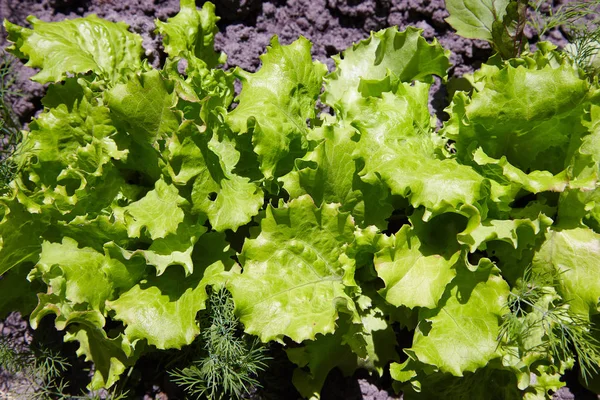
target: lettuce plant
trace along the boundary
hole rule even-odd
[[[490,398],[490,390],[500,398],[544,398],[564,384],[559,377],[578,362],[592,385],[600,358],[597,327],[600,292],[600,89],[569,57],[546,42],[531,53],[524,47],[505,60],[495,57],[467,78],[469,88],[454,92],[445,126],[437,133],[427,106],[434,75],[446,81],[450,55],[436,40],[429,44],[417,29],[379,31],[335,57],[334,72],[311,58],[309,41],[303,38],[284,46],[274,37],[257,72],[219,69],[226,57],[213,49],[217,18],[210,2],[197,11],[193,0],[182,0],[180,14],[156,25],[168,56],[162,69],[155,70],[142,59],[141,39],[123,25],[92,17],[48,23],[30,17],[31,30],[5,21],[11,52],[40,70],[32,79],[50,85],[43,100],[44,110],[30,125],[13,160],[19,169],[1,200],[0,311],[18,310],[29,315],[33,328],[49,313],[67,341],[79,342],[78,354],[96,364],[91,388],[110,387],[148,349],[180,349],[201,334],[197,314],[207,307],[208,291],[229,290],[246,334],[287,345],[287,355],[297,366],[292,382],[304,397],[317,399],[329,371],[336,367],[349,374],[362,367],[380,375],[388,370],[407,398]],[[242,81],[242,92],[234,99],[234,80]],[[492,20],[484,26],[490,36],[494,31]],[[331,111],[318,113],[318,101]]]

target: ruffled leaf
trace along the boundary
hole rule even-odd
[[[0,220],[0,275],[25,262],[38,262],[42,241],[41,236],[46,228],[45,224],[41,222],[39,218],[34,217],[20,204],[14,200],[8,200],[6,201],[0,201],[0,207],[2,207],[2,220]]]
[[[326,125],[311,132],[310,139],[321,141],[316,147],[302,158],[296,160],[294,170],[280,179],[291,198],[295,198],[308,193],[314,200],[316,204],[327,203],[342,203],[341,211],[350,211],[358,225],[376,225],[383,228],[387,225],[386,219],[390,216],[393,210],[388,198],[388,191],[384,184],[374,185],[369,185],[363,182],[358,178],[357,169],[353,154],[357,147],[355,137],[359,134],[354,128],[340,124]]]
[[[437,254],[431,254],[420,248],[421,242],[409,226],[405,225],[394,236],[382,238],[378,244],[379,249],[373,261],[379,277],[384,280],[385,286],[380,292],[387,302],[397,307],[402,306],[412,308],[417,307],[436,308],[447,284],[455,277],[456,273],[454,266],[458,260],[460,252],[455,252],[447,257]]]
[[[218,231],[229,229],[236,230],[241,226],[247,223],[256,215],[263,204],[263,193],[259,186],[248,178],[235,173],[234,169],[238,163],[240,156],[234,145],[216,133],[210,139],[207,134],[201,135],[193,125],[188,125],[178,133],[169,145],[170,154],[169,171],[174,183],[182,185],[192,181],[191,199],[193,212],[205,214],[208,218],[212,228]]]
[[[165,238],[170,234],[176,234],[178,226],[184,219],[185,213],[181,207],[186,201],[179,193],[176,187],[167,183],[162,179],[156,182],[154,189],[149,192],[141,199],[131,204],[124,208],[129,235],[133,237],[140,237],[141,228],[146,228],[149,236],[153,239]]]
[[[242,91],[238,99],[239,103],[235,110],[227,115],[227,121],[234,131],[242,133],[252,132],[254,150],[259,157],[260,169],[267,179],[273,178],[282,161],[292,152],[305,150],[307,146],[306,137],[308,130],[306,120],[315,116],[315,104],[321,90],[322,79],[327,70],[325,65],[313,60],[310,53],[310,42],[302,37],[288,46],[281,46],[275,35],[265,54],[261,56],[262,66],[258,72],[252,74],[238,70],[237,72],[243,84]]]
[[[128,134],[136,141],[141,144],[155,145],[156,140],[169,136],[178,128],[179,122],[176,116],[171,110],[175,103],[175,96],[172,83],[162,78],[160,73],[156,70],[131,77],[127,82],[116,86],[105,94],[108,106],[126,128]]]
[[[112,283],[109,278],[110,266],[104,254],[98,252],[90,248],[79,248],[77,242],[73,239],[64,236],[62,243],[43,242],[41,256],[36,268],[38,273],[50,287],[50,293],[62,296],[72,304],[78,304],[87,303],[91,309],[103,311],[105,301],[110,298],[113,290]]]
[[[18,57],[28,59],[27,66],[40,69],[39,73],[31,78],[36,81],[42,83],[63,81],[69,72],[74,74],[92,72],[101,78],[113,83],[120,81],[126,76],[142,69],[141,58],[142,54],[141,37],[128,31],[128,25],[122,22],[116,23],[103,20],[94,15],[83,18],[79,18],[57,22],[44,22],[32,16],[27,18],[33,29],[20,27],[5,20],[4,25],[8,33],[8,40],[15,43],[7,49]]]
[[[334,108],[338,114],[345,115],[360,97],[366,97],[374,92],[383,91],[395,81],[406,82],[410,83],[415,80],[432,83],[434,75],[445,77],[450,64],[448,59],[449,53],[445,51],[436,40],[430,45],[421,35],[421,30],[409,26],[406,31],[399,32],[395,26],[372,34],[369,39],[362,41],[343,52],[341,57],[333,57],[336,63],[336,70],[328,76],[325,90],[322,101]]]
[[[536,254],[533,261],[534,270],[548,271],[559,274],[560,278],[558,290],[563,299],[568,299],[571,312],[578,315],[590,315],[597,314],[600,309],[600,282],[597,278],[600,271],[600,234],[585,228],[577,228],[575,229],[550,231],[545,242]]]
[[[156,20],[157,32],[163,35],[163,45],[167,54],[171,57],[175,57],[179,56],[186,57],[192,55],[204,61],[208,68],[213,68],[220,64],[225,62],[226,57],[224,53],[216,53],[214,50],[214,38],[218,30],[216,23],[221,19],[215,15],[215,6],[210,2],[206,2],[200,10],[196,10],[196,4],[194,0],[180,0],[180,13],[164,22]]]
[[[427,107],[428,85],[418,82],[413,85],[400,84],[396,94],[384,92],[381,98],[370,98],[362,103],[361,114],[356,117],[354,123],[361,135],[354,155],[363,160],[364,167],[359,174],[362,180],[375,183],[380,179],[390,188],[391,193],[407,197],[414,207],[424,206],[430,215],[456,210],[464,206],[471,210],[467,213],[474,214],[484,211],[484,205],[490,193],[490,185],[485,178],[471,168],[460,164],[453,158],[441,159],[438,154],[442,151],[436,137],[430,131],[430,118]]]
[[[202,252],[195,259],[194,274],[184,277],[181,269],[169,268],[161,276],[148,278],[121,295],[118,299],[107,303],[108,307],[116,312],[115,317],[126,325],[125,334],[130,341],[146,339],[147,343],[161,349],[180,348],[191,343],[200,332],[196,319],[197,313],[205,308],[205,302],[208,297],[206,290],[207,285],[223,285],[223,272],[232,265],[227,261],[231,254],[221,235],[212,233],[208,235],[207,246],[201,246]]]
[[[420,321],[414,336],[412,347],[406,351],[412,359],[437,367],[439,371],[449,373],[455,376],[462,376],[466,371],[473,372],[487,365],[491,360],[501,356],[497,342],[501,318],[506,311],[505,307],[509,290],[508,284],[491,269],[474,272],[461,269],[452,283],[448,286],[444,295],[436,308],[430,310],[424,309],[419,314]]]
[[[257,238],[246,240],[240,256],[243,272],[240,276],[232,281],[228,287],[232,293],[236,306],[236,312],[248,333],[259,336],[262,341],[282,340],[285,335],[297,342],[315,338],[316,333],[324,334],[333,332],[339,311],[350,312],[355,308],[353,302],[345,292],[347,285],[354,286],[354,262],[344,254],[345,247],[354,240],[354,227],[350,216],[339,212],[339,206],[327,203],[318,209],[309,196],[303,196],[290,202],[283,208],[268,207],[265,218],[261,222],[261,231]]]
[[[80,320],[77,328],[71,329],[65,335],[64,342],[70,342],[75,341],[79,342],[79,347],[76,352],[78,356],[84,356],[86,361],[94,361],[95,372],[89,385],[89,389],[94,390],[109,388],[115,384],[126,369],[134,364],[143,348],[141,344],[134,344],[128,340],[126,336],[121,334],[114,338],[110,338],[106,335],[105,331],[94,326],[87,324],[85,320]]]
[[[492,241],[503,241],[511,244],[517,254],[520,255],[523,249],[533,246],[539,236],[543,235],[552,224],[553,220],[541,213],[537,218],[533,219],[487,220],[468,232],[459,234],[458,239],[460,243],[467,245],[472,253],[478,250],[484,250],[487,248],[486,243]]]
[[[494,159],[505,158],[511,165],[526,173],[533,171],[548,171],[555,175],[564,170],[573,147],[587,131],[581,121],[584,106],[589,94],[590,87],[588,82],[580,77],[576,69],[567,63],[553,65],[549,61],[536,63],[526,58],[530,65],[513,66],[508,63],[500,67],[485,64],[475,76],[476,88],[470,98],[463,92],[457,92],[450,107],[451,119],[444,129],[446,136],[455,141],[458,158],[465,161],[470,159],[472,151],[480,146],[484,154]]]

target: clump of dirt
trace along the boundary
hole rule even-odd
[[[221,18],[219,25],[221,31],[216,38],[216,47],[228,54],[227,68],[238,66],[249,71],[255,71],[259,66],[259,58],[274,35],[278,36],[281,43],[288,44],[302,35],[313,41],[313,56],[327,65],[331,71],[334,67],[334,62],[330,57],[341,52],[352,44],[368,37],[370,32],[395,25],[402,29],[410,25],[422,28],[427,39],[437,38],[446,49],[452,50],[453,74],[460,75],[477,67],[491,54],[486,42],[467,40],[456,35],[443,19],[447,16],[443,0],[367,0],[363,1],[349,0],[223,0],[217,2],[217,11]],[[179,0],[159,0],[149,1],[127,0],[22,0],[17,8],[12,0],[0,0],[0,18],[25,26],[28,14],[45,21],[56,21],[93,14],[111,21],[126,21],[132,31],[141,34],[148,61],[156,67],[164,60],[160,38],[154,32],[154,19],[164,20],[175,15],[179,9]],[[42,85],[29,81],[33,71],[27,68],[19,68],[17,87],[24,95],[14,103],[15,111],[25,124],[41,107],[40,99],[45,91]],[[5,46],[6,42],[2,35],[0,45]]]

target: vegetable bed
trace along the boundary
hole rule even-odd
[[[46,21],[33,15],[26,26],[13,8],[6,14],[7,52],[27,63],[20,69],[7,56],[3,62],[2,125],[8,155],[2,159],[4,181],[0,201],[0,317],[7,317],[0,343],[1,393],[8,398],[324,398],[402,398],[537,399],[568,396],[569,390],[594,399],[599,390],[600,210],[600,115],[598,2],[576,2],[562,6],[528,1],[448,0],[445,5],[434,2],[278,2],[169,2],[164,5],[60,2],[49,2],[54,11]],[[32,85],[23,98],[9,88],[12,77],[28,73],[26,67],[36,68]],[[99,8],[113,21],[124,17],[110,8],[130,10],[133,27],[86,14]],[[3,332],[22,315],[32,327]],[[409,27],[417,11],[427,18]],[[258,67],[251,53],[264,50]],[[236,24],[236,18],[248,18],[250,26]],[[155,32],[147,23],[156,15]]]

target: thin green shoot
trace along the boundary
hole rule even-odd
[[[571,39],[571,44],[565,48],[566,51],[578,67],[585,71],[588,76],[596,76],[600,70],[600,57],[598,56],[600,52],[600,29],[589,32],[583,31],[574,33]]]
[[[266,354],[265,348],[256,338],[250,340],[240,332],[240,324],[234,314],[234,304],[230,294],[227,290],[223,289],[213,293],[210,297],[205,323],[201,324],[203,329],[201,337],[204,344],[200,358],[192,362],[190,366],[183,369],[176,369],[170,372],[174,382],[182,387],[193,398],[205,397],[211,400],[218,399],[238,399],[260,385],[257,376],[268,367],[266,363],[270,358]]]
[[[28,347],[17,344],[14,338],[0,337],[0,369],[9,375],[13,383],[9,386],[0,389],[0,398],[9,400],[26,398],[30,400],[45,400],[49,399],[64,400],[98,400],[102,399],[109,400],[125,400],[127,393],[119,393],[112,391],[101,397],[99,393],[76,395],[68,394],[69,382],[63,377],[71,366],[67,358],[57,350],[39,345]]]
[[[551,30],[561,27],[569,31],[574,29],[579,30],[598,24],[600,17],[598,13],[600,6],[600,0],[579,0],[569,2],[561,6],[555,11],[553,9],[553,1],[543,0],[537,0],[530,3],[531,9],[529,24],[537,33],[540,38],[544,36]]]
[[[503,316],[503,320],[498,337],[499,345],[503,345],[508,351],[514,351],[516,356],[523,358],[525,354],[534,352],[543,354],[556,365],[565,364],[573,357],[578,361],[582,377],[586,383],[592,376],[600,371],[598,363],[600,359],[600,342],[597,338],[599,333],[598,329],[590,324],[589,318],[571,312],[568,302],[557,295],[558,282],[560,282],[561,273],[554,271],[533,271],[527,267],[523,277],[517,284],[509,296],[507,307],[510,311]],[[532,348],[525,345],[531,337],[539,333],[541,328],[542,333],[540,342]]]
[[[5,52],[0,55],[0,194],[4,194],[8,189],[8,184],[13,178],[16,172],[16,165],[12,162],[11,157],[17,149],[17,145],[21,142],[22,138],[20,122],[9,103],[11,99],[17,96],[21,96],[21,93],[13,89],[15,81],[14,60]]]
[[[553,3],[546,0],[537,0],[531,4],[530,14],[528,23],[537,33],[541,39],[553,29],[561,29],[570,43],[564,49],[578,67],[582,69],[588,77],[596,76],[600,70],[598,55],[600,51],[600,0],[579,0],[570,2],[561,6],[554,12]]]

